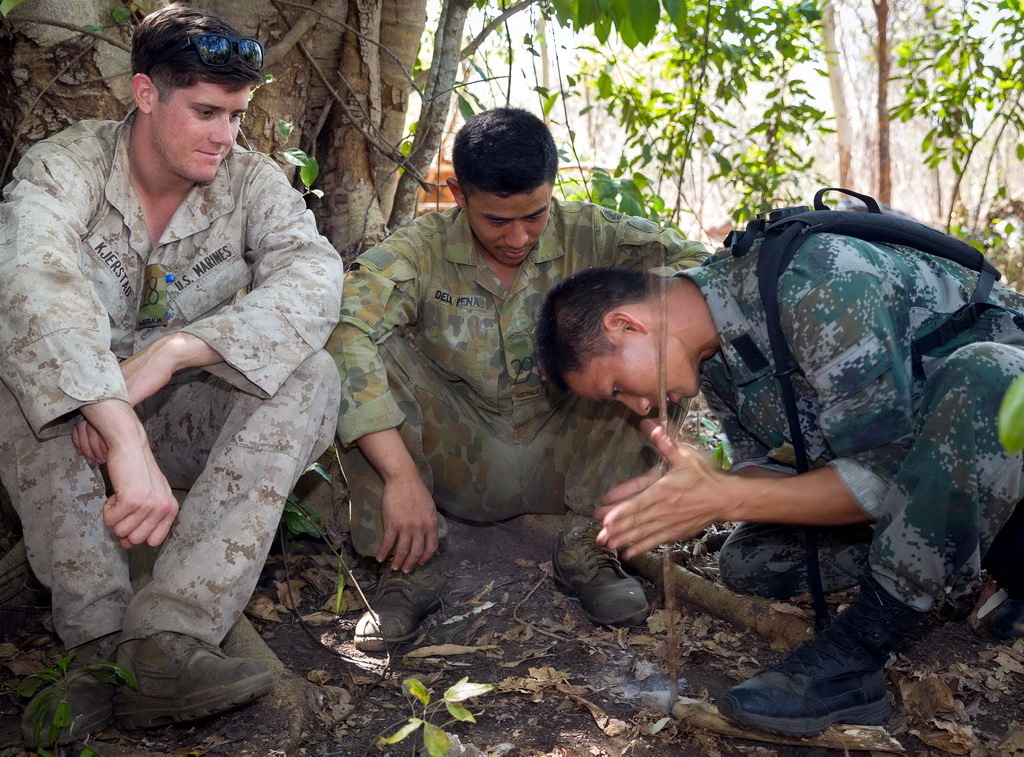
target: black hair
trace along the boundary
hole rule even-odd
[[[568,391],[567,374],[584,371],[593,359],[612,352],[613,346],[604,333],[602,321],[605,314],[618,307],[646,300],[656,289],[659,277],[641,270],[607,267],[600,267],[582,270],[560,281],[547,294],[539,313],[534,332],[535,347],[542,371],[548,380],[560,391]]]
[[[215,67],[204,64],[193,47],[187,47],[167,60],[154,66],[152,62],[176,45],[180,45],[188,35],[205,34],[216,34],[232,36],[242,36],[236,29],[218,16],[208,11],[174,3],[145,16],[136,28],[132,37],[131,61],[133,74],[144,73],[152,79],[161,100],[165,100],[173,90],[190,87],[201,81],[221,85],[233,92],[262,83],[261,73],[245,65],[237,55],[232,55],[227,64]]]
[[[558,167],[558,156],[552,136],[544,122],[526,110],[515,108],[496,108],[478,114],[469,119],[455,137],[452,158],[454,173],[464,192],[475,190],[496,194],[502,197],[531,192],[544,185],[554,183]]]

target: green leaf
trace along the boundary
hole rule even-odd
[[[656,33],[660,14],[660,5],[658,0],[630,0],[630,21],[638,39],[641,44],[647,44],[652,41]]]
[[[457,97],[457,103],[459,111],[464,120],[469,120],[475,114],[472,105],[466,98],[459,94]]]
[[[314,158],[308,158],[300,169],[300,178],[307,190],[316,179],[319,173],[318,161]]]
[[[445,703],[448,711],[455,719],[465,722],[476,722],[472,713],[461,705],[446,701]]]
[[[392,735],[388,737],[380,737],[377,743],[386,744],[392,744],[400,742],[422,725],[425,722],[418,718],[410,718],[408,722]]]
[[[336,582],[336,590],[334,608],[334,614],[340,614],[341,603],[342,603],[344,589],[346,585],[346,575],[344,570],[339,566]]]
[[[403,681],[402,686],[403,693],[407,696],[412,696],[422,702],[424,706],[428,705],[430,701],[430,694],[422,682],[415,678],[408,678]]]
[[[72,715],[70,704],[66,694],[59,701],[53,717],[53,725],[59,729],[71,723]]]
[[[294,124],[283,120],[278,120],[276,123],[276,127],[279,134],[286,140],[291,136],[294,128]]]
[[[130,19],[132,15],[132,11],[128,7],[120,6],[113,9],[111,12],[112,17],[116,24],[120,24]]]
[[[473,697],[480,696],[493,690],[492,684],[484,684],[470,683],[468,677],[465,677],[447,689],[444,695],[444,700],[448,702],[461,702]]]
[[[1024,450],[1024,375],[1017,377],[1009,387],[1001,403],[998,420],[998,436],[1005,449],[1015,454]]]
[[[16,7],[21,4],[24,0],[3,0],[0,3],[0,15],[6,16]]]
[[[283,157],[286,162],[296,166],[303,167],[309,159],[305,152],[298,148],[290,148],[277,152]]]
[[[441,729],[428,722],[424,722],[424,745],[431,757],[446,757],[451,748],[451,744],[448,734]]]

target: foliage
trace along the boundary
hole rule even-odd
[[[25,0],[3,0],[0,3],[0,15],[7,17],[10,12]]]
[[[998,433],[1000,441],[1005,449],[1015,454],[1024,451],[1024,375],[1017,377],[1008,389],[1001,403],[998,420]]]
[[[590,24],[602,43],[614,27],[628,47],[652,41],[649,51],[639,60],[607,46],[585,48],[596,61],[566,80],[570,86],[589,86],[597,101],[593,106],[613,117],[623,130],[625,150],[617,166],[578,196],[662,222],[666,219],[678,222],[687,181],[696,180],[688,173],[701,153],[711,157],[716,168],[701,181],[719,181],[732,187],[737,198],[732,218],[741,223],[765,209],[799,199],[798,179],[813,178],[813,159],[808,146],[810,137],[828,132],[825,112],[815,106],[802,74],[820,65],[819,12],[814,3],[769,0],[754,7],[741,0],[697,3],[663,2],[663,24],[636,35],[637,6],[652,7],[655,3],[612,0],[554,0],[555,17],[577,29]],[[675,207],[667,207],[662,192],[671,184],[680,198]],[[577,96],[571,88],[562,96]]]
[[[80,676],[91,675],[105,683],[113,685],[123,683],[133,688],[137,687],[132,672],[113,662],[95,662],[69,669],[76,654],[70,653],[59,659],[55,666],[46,668],[22,680],[17,687],[17,693],[24,698],[33,697],[44,687],[51,686],[30,703],[28,713],[34,721],[33,740],[37,753],[45,757],[50,757],[50,753],[38,745],[42,742],[43,729],[47,728],[46,741],[51,743],[56,740],[62,728],[71,724],[72,716],[69,698],[69,685]],[[52,721],[47,725],[48,714],[55,697],[57,702]],[[80,753],[80,757],[87,757],[93,754],[92,750],[86,749]]]
[[[902,76],[905,96],[892,110],[893,116],[903,121],[923,117],[930,127],[920,145],[926,165],[933,168],[948,163],[955,176],[953,196],[956,201],[962,179],[971,163],[979,163],[984,177],[978,193],[978,205],[993,197],[1005,197],[1007,189],[997,171],[995,192],[988,190],[993,159],[1002,145],[1015,147],[1016,160],[1024,159],[1024,144],[1020,143],[1024,114],[1024,2],[1020,0],[968,0],[954,9],[933,1],[926,6],[925,30],[907,39],[896,48],[900,66],[907,72]],[[955,203],[950,204],[947,226],[952,224]],[[974,211],[974,222],[979,221],[979,211]]]
[[[406,678],[402,684],[402,691],[409,700],[413,715],[391,736],[379,738],[378,743],[386,745],[398,743],[422,727],[424,746],[431,757],[443,757],[448,754],[451,746],[448,734],[441,728],[429,721],[440,711],[442,702],[450,717],[457,721],[476,723],[475,718],[471,712],[461,704],[469,699],[488,693],[494,688],[491,684],[477,684],[469,682],[468,677],[464,677],[445,691],[441,702],[431,702],[431,693],[421,681],[415,678]]]

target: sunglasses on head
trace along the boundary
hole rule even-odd
[[[170,48],[156,58],[149,66],[146,73],[156,66],[165,62],[175,55],[191,46],[195,48],[201,61],[206,65],[215,67],[227,65],[234,53],[248,67],[254,70],[260,70],[264,63],[264,53],[262,44],[255,38],[216,34],[197,34],[186,36],[182,42],[173,44]]]

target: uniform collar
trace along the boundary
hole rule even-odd
[[[760,308],[756,277],[735,276],[737,272],[729,260],[721,260],[713,264],[689,269],[676,275],[689,277],[697,284],[707,304],[720,340],[722,357],[728,368],[733,384],[742,386],[761,378],[773,371],[773,363],[763,317],[754,317],[753,308]],[[741,302],[748,304],[745,309]]]
[[[192,187],[166,227],[160,240],[149,240],[153,247],[187,238],[211,226],[216,219],[232,212],[235,206],[232,177],[235,152],[239,148],[235,145],[222,162],[213,181],[204,185],[197,184]],[[130,135],[137,115],[137,109],[133,109],[121,123],[116,132],[116,141],[111,170],[105,188],[106,199],[122,216],[130,234],[129,241],[132,248],[141,253],[148,239],[145,220],[130,179],[129,150]]]

